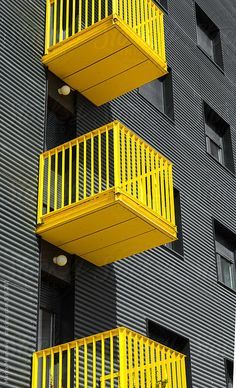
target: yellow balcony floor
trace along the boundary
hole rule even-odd
[[[43,223],[39,225],[36,232],[45,240],[59,247],[68,253],[77,255],[96,265],[101,266],[148,249],[165,244],[176,239],[176,227],[169,224],[164,218],[160,217],[137,200],[126,193],[118,192],[113,188],[104,192],[59,210],[49,213],[43,217]]]
[[[72,88],[78,91],[97,106],[101,105],[119,96],[144,84],[162,76],[167,73],[167,67],[166,62],[139,37],[138,34],[116,15],[110,15],[104,19],[85,29],[65,40],[49,48],[48,54],[44,55],[43,62],[50,70]]]

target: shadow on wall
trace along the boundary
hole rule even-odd
[[[75,274],[75,322],[74,324],[75,338],[79,338],[100,332],[112,329],[117,327],[116,310],[116,278],[114,265],[112,264],[101,267],[98,267],[82,259],[76,257]]]
[[[89,132],[111,122],[115,119],[112,114],[111,104],[107,103],[99,107],[96,106],[80,94],[78,92],[77,97],[76,105],[77,123],[76,121],[77,136],[80,136],[81,134]]]

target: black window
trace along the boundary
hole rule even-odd
[[[234,172],[234,166],[232,146],[230,130],[229,124],[224,121],[208,104],[204,103],[205,130],[206,140],[206,146],[207,152],[213,156],[218,162],[233,172]]]
[[[215,237],[215,247],[217,267],[218,277],[218,281],[228,287],[235,290],[236,288],[236,281],[235,260],[236,240],[236,236],[230,231],[222,225],[216,221],[214,221]]]
[[[176,189],[174,189],[174,198],[175,212],[175,216],[177,228],[178,233],[177,236],[178,239],[170,243],[166,244],[167,247],[182,255],[184,254],[183,245],[182,225],[181,216],[181,211],[180,194],[178,190]]]
[[[149,83],[146,84],[139,88],[139,93],[153,105],[170,118],[174,121],[174,108],[173,97],[172,78],[172,74],[171,69],[168,69],[169,73],[166,75]]]
[[[157,3],[161,5],[161,6],[164,10],[168,11],[168,0],[156,0]]]
[[[187,383],[187,387],[190,388],[192,387],[191,369],[190,354],[190,343],[188,339],[157,323],[147,319],[147,333],[148,337],[158,342],[179,352],[186,355],[186,365]]]
[[[233,361],[225,359],[225,365],[226,381],[226,387],[229,388],[233,388]]]
[[[222,50],[221,45],[220,32],[217,26],[213,22],[203,11],[196,3],[196,10],[197,32],[197,40],[198,44],[203,51],[218,65],[223,69],[223,63]]]

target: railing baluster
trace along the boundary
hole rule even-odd
[[[54,0],[53,7],[53,45],[55,45],[57,41],[57,1],[59,0]]]
[[[91,195],[94,195],[94,178],[95,180],[94,175],[94,136],[91,132]]]
[[[62,356],[62,350],[60,346],[59,347],[59,371],[58,376],[59,374],[58,379],[59,379],[58,384],[58,388],[62,388],[62,379],[63,371]]]
[[[137,333],[134,338],[134,379],[135,377],[134,384],[135,388],[139,388],[139,373],[140,367],[139,367],[138,350],[138,338]],[[142,388],[142,386],[140,387]]]
[[[84,137],[84,141],[83,143],[84,147],[83,152],[84,150],[84,167],[83,165],[84,169],[83,168],[84,172],[83,171],[84,178],[84,187],[83,198],[85,199],[87,196],[87,150],[86,137]]]
[[[186,370],[186,357],[184,356],[182,356],[181,361],[181,365],[182,381],[182,387],[180,388],[187,388]]]
[[[63,34],[63,19],[64,15],[63,14],[63,0],[60,0],[60,14],[59,29],[59,42],[60,42],[64,39]]]
[[[177,375],[176,377],[176,354],[174,351],[172,354],[172,376],[173,388],[178,388],[178,383],[176,379]]]
[[[61,205],[62,209],[64,206],[65,200],[64,202],[65,198],[65,192],[64,194],[65,188],[65,149],[63,145],[62,147],[62,179],[61,196]]]
[[[79,33],[82,29],[82,0],[77,0],[79,1],[78,10],[78,31]]]
[[[106,130],[106,187],[108,190],[110,185],[109,170],[110,161],[109,148],[109,131],[107,127]]]
[[[88,388],[88,352],[86,340],[84,340],[84,388]]]
[[[164,169],[165,187],[165,193],[166,211],[166,217],[169,222],[170,220],[170,203],[169,186],[169,178],[168,161],[166,160],[164,164]]]
[[[156,190],[155,177],[156,171],[155,173],[154,157],[155,159],[154,150],[152,150],[151,153],[151,188],[152,186],[151,194],[152,204],[152,208],[155,212],[157,209],[156,203],[157,195]]]
[[[43,352],[43,359],[42,374],[42,388],[46,388],[46,382],[47,372],[46,374],[47,370],[47,362],[45,352]]]
[[[66,16],[65,14],[66,18],[65,16],[66,21],[66,25],[65,38],[68,38],[69,34],[69,14],[70,0],[63,0],[66,1]]]
[[[147,175],[147,204],[150,209],[151,207],[151,193],[150,176],[150,152],[148,146],[146,149],[146,159]]]
[[[38,388],[38,375],[39,369],[38,356],[35,352],[33,355],[33,361],[32,378],[32,387],[30,388]]]
[[[161,214],[165,219],[166,217],[166,212],[165,199],[165,195],[164,178],[164,166],[163,157],[160,157],[160,181],[161,199]]]
[[[45,161],[44,156],[45,155],[41,154],[39,160],[39,176],[38,180],[39,182],[38,201],[38,213],[37,222],[39,225],[42,221],[43,211],[43,205],[44,197],[43,199],[44,191],[45,176],[44,165]]]
[[[114,351],[113,336],[111,332],[110,335],[110,373],[111,377],[110,386],[112,388],[114,388]]]
[[[58,193],[58,152],[56,149],[55,154],[55,168],[54,185],[54,210],[57,210],[58,204],[58,197],[57,199]]]
[[[93,339],[93,388],[96,388],[97,387],[96,374],[97,365],[96,364],[96,342],[94,338]]]
[[[90,0],[85,0],[85,26],[83,27],[87,28],[88,26],[88,19],[89,15],[88,8],[88,1]]]
[[[51,208],[50,204],[51,200],[51,155],[49,151],[48,158],[48,172],[47,189],[47,214],[50,213],[50,208]]]
[[[69,149],[69,190],[68,188],[69,200],[68,199],[69,206],[72,202],[72,146],[70,142]]]
[[[79,347],[78,342],[76,342],[75,349],[75,356],[76,354],[75,363],[75,384],[76,382],[75,388],[79,388],[79,367],[80,369],[79,360]]]
[[[142,163],[142,185],[143,197],[143,201],[145,205],[146,203],[147,198],[146,193],[146,176],[145,178],[146,170],[146,165],[145,150],[145,146],[143,142],[141,147]]]
[[[136,176],[136,169],[137,163],[135,146],[136,142],[135,139],[135,135],[132,135],[131,139],[132,149],[131,147],[132,153],[132,176],[133,184],[132,182],[133,190],[133,195],[135,198],[137,197],[136,192],[137,185]]]
[[[48,0],[46,2],[46,18],[45,35],[45,54],[47,54],[51,43],[51,6],[51,2],[52,1]]]
[[[77,0],[71,0],[73,1],[72,8],[72,35],[76,34],[75,33],[75,22],[76,18],[75,13],[75,1]]]
[[[50,359],[51,357],[50,373],[50,384],[51,384],[50,386],[54,387],[54,373],[55,375],[54,370],[54,353],[52,349],[51,348],[51,352]]]
[[[168,383],[166,384],[170,384],[171,380],[171,366],[170,362],[168,362],[167,363],[166,367],[167,371],[167,381]],[[171,351],[169,348],[166,353],[166,356],[167,360],[171,361],[169,360],[171,360]]]
[[[137,184],[138,188],[138,192],[137,196],[138,200],[143,201],[143,193],[142,186],[141,175],[141,171],[140,148],[140,139],[138,139],[137,142],[137,175],[138,179]]]
[[[145,387],[145,378],[144,367],[145,363],[144,354],[144,344],[143,337],[141,337],[140,342],[140,370],[141,368],[140,373],[140,382],[141,387]]]
[[[77,138],[76,143],[76,202],[80,201],[79,200],[79,187],[80,181],[79,183],[80,172],[79,155],[79,148],[80,144]]]
[[[154,343],[151,343],[151,352],[150,356],[151,360],[151,374],[152,388],[155,388],[157,384],[155,383],[157,383],[155,377],[155,358],[154,347]]]
[[[133,357],[132,340],[132,332],[128,333],[128,341],[127,345],[128,349],[128,370],[129,372],[127,377],[128,379],[128,384],[129,388],[133,388],[134,384],[133,374],[134,373],[133,368]]]
[[[130,133],[129,131],[126,135],[126,139],[127,155],[127,191],[130,195],[131,193],[131,181],[130,183],[131,177],[131,162],[130,143]]]
[[[98,179],[99,193],[101,193],[102,189],[102,160],[101,143],[101,133],[99,129],[98,134]]]
[[[174,224],[175,224],[175,215],[174,198],[173,180],[172,171],[172,165],[170,164],[169,163],[168,168],[169,181],[170,199],[170,211],[171,223]]]
[[[98,21],[101,21],[102,17],[101,14],[102,16],[102,5],[101,0],[98,0]],[[87,1],[89,0],[84,0]]]
[[[101,378],[102,376],[101,384],[101,388],[105,388],[105,379],[104,381],[105,373],[105,347],[104,338],[102,334],[101,336]]]
[[[145,357],[146,371],[146,375],[147,387],[150,387],[151,382],[150,375],[150,363],[149,346],[148,341],[146,338],[145,349]]]
[[[71,353],[70,348],[68,343],[67,348],[67,388],[71,388]]]
[[[121,135],[121,153],[122,171],[122,182],[123,186],[125,185],[126,181],[126,175],[127,177],[126,170],[126,137],[124,128],[122,126]],[[126,190],[126,187],[123,188]]]

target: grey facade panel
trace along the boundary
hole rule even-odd
[[[0,60],[1,74],[0,107],[1,115],[0,119],[1,141],[1,175],[0,194],[1,234],[0,241],[1,249],[0,274],[0,387],[25,388],[30,386],[31,366],[31,356],[36,347],[38,292],[39,262],[39,251],[38,242],[34,232],[36,217],[37,193],[38,156],[43,147],[45,91],[45,74],[40,62],[40,57],[43,51],[44,31],[44,4],[40,1],[29,1],[15,0],[10,2],[2,0],[0,6],[1,56]]]

